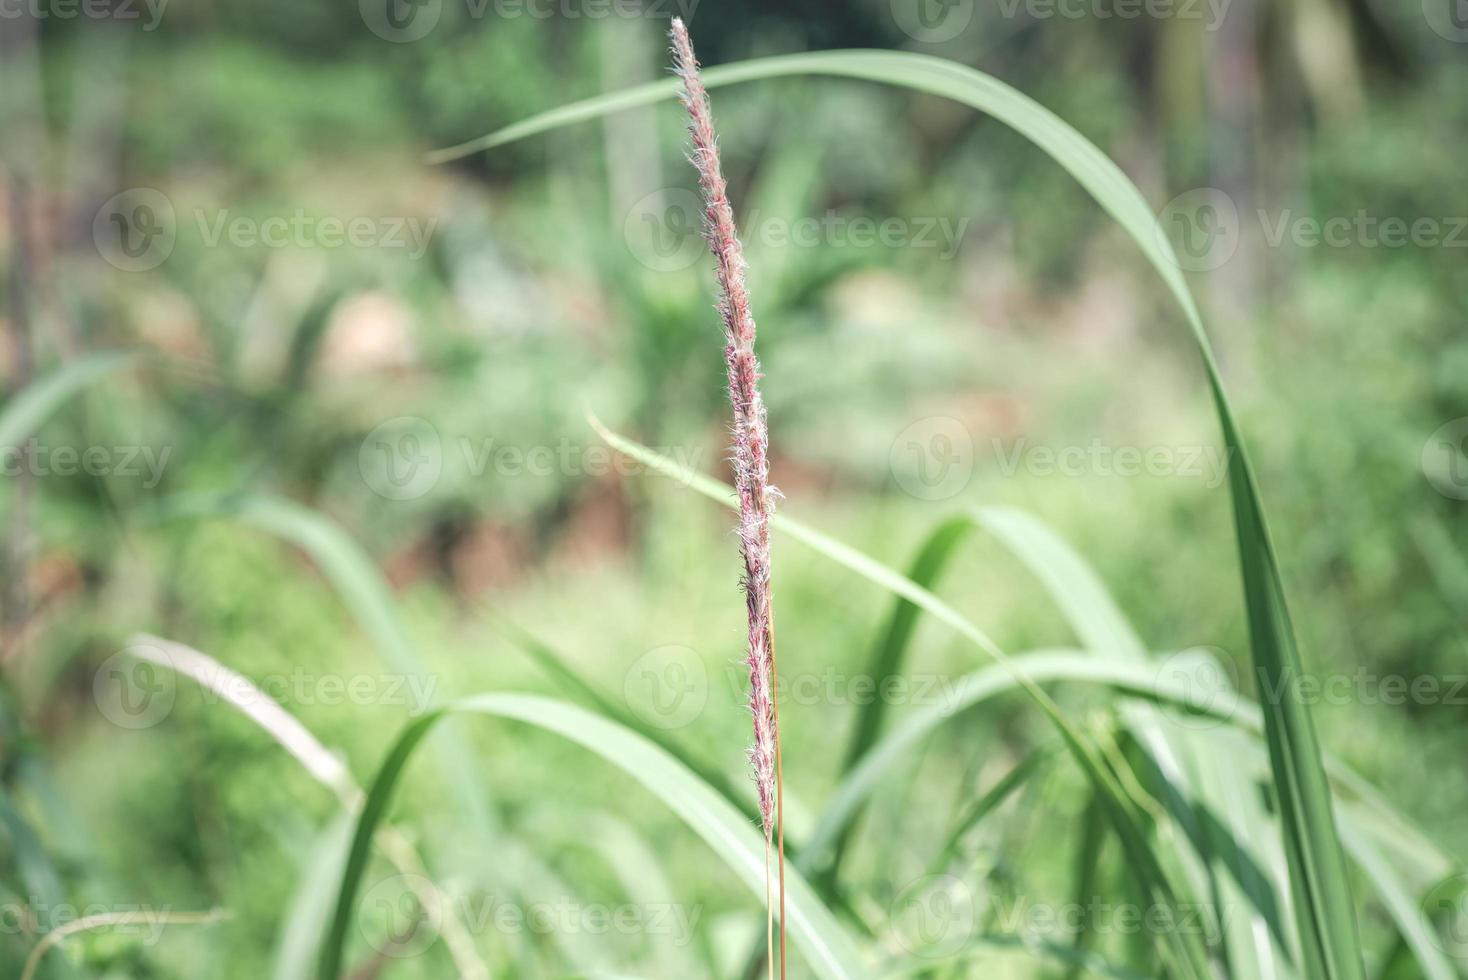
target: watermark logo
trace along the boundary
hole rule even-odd
[[[1186,271],[1208,271],[1219,268],[1233,256],[1239,244],[1241,228],[1237,207],[1230,196],[1217,188],[1197,188],[1180,194],[1167,203],[1158,216],[1159,245],[1166,251],[1169,247],[1178,266]]]
[[[635,259],[644,266],[656,272],[669,272],[687,269],[696,263],[704,250],[704,243],[700,234],[703,206],[695,193],[685,187],[653,191],[635,202],[623,222],[624,240]]]
[[[973,20],[976,4],[975,0],[890,0],[890,8],[893,19],[899,29],[913,39],[923,43],[936,44],[951,40],[965,31]]]
[[[398,501],[416,499],[428,493],[438,484],[443,468],[443,446],[437,429],[425,419],[414,416],[402,416],[384,422],[372,430],[363,440],[358,450],[358,471],[369,489],[388,500]]]
[[[1459,873],[1441,881],[1428,890],[1421,903],[1421,908],[1425,918],[1436,928],[1428,929],[1428,938],[1443,952],[1457,959],[1468,960],[1468,874]]]
[[[379,953],[392,958],[411,958],[428,950],[438,938],[439,926],[448,910],[444,908],[445,902],[434,884],[424,876],[413,874],[399,874],[379,881],[363,895],[358,923],[359,928],[370,947]]]
[[[443,11],[443,0],[359,0],[359,11],[364,23],[372,33],[384,40],[395,43],[407,43],[420,40],[428,35],[438,23]]]
[[[174,671],[147,658],[167,658],[167,652],[150,647],[128,647],[112,655],[100,667],[93,677],[93,698],[101,714],[118,727],[130,730],[140,730],[154,727],[171,713],[176,697],[176,679]]]
[[[1444,496],[1459,500],[1468,500],[1468,417],[1461,417],[1443,424],[1429,436],[1423,446],[1420,457],[1420,464],[1423,472],[1433,487]]]
[[[697,652],[686,646],[672,644],[658,647],[643,654],[629,668],[624,677],[623,693],[628,706],[639,719],[656,728],[667,730],[685,727],[699,716],[707,703],[709,686],[706,668]]]
[[[1446,40],[1457,43],[1468,43],[1468,0],[1422,0],[1423,15],[1429,26],[1435,33]]]
[[[177,220],[172,203],[164,194],[153,188],[142,187],[125,190],[109,198],[95,213],[92,225],[93,241],[100,255],[115,268],[130,272],[145,271],[158,267],[172,252],[177,238]]]
[[[948,416],[932,416],[917,421],[903,429],[894,440],[889,451],[889,466],[900,488],[919,500],[936,501],[950,499],[964,490],[970,482],[974,468],[975,446],[971,433],[960,420]]]
[[[974,934],[978,921],[974,894],[965,882],[952,874],[932,874],[913,880],[898,893],[891,905],[890,916],[895,936],[904,949],[916,956],[939,959],[953,955],[965,945]]]
[[[1175,653],[1161,661],[1156,670],[1154,684],[1159,702],[1170,703],[1179,698],[1185,699],[1189,707],[1178,710],[1172,715],[1176,722],[1186,728],[1203,731],[1227,724],[1237,707],[1238,701],[1234,694],[1238,689],[1237,680],[1232,671],[1233,661],[1217,648],[1193,648]]]

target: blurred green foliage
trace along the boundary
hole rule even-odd
[[[31,543],[27,628],[8,623],[5,782],[43,832],[76,899],[233,910],[227,924],[174,930],[148,949],[101,935],[68,943],[90,977],[268,976],[285,908],[335,803],[251,724],[180,682],[175,711],[154,729],[121,732],[94,709],[94,673],[136,628],[187,641],[250,676],[373,670],[365,639],[308,561],[257,533],[222,523],[155,527],[147,509],[171,492],[273,490],[309,504],[347,528],[385,569],[444,694],[554,687],[487,623],[486,604],[533,628],[611,696],[621,697],[629,667],[645,650],[675,642],[695,649],[711,677],[709,705],[685,735],[722,769],[742,775],[741,605],[727,516],[652,477],[587,474],[588,410],[720,473],[725,445],[719,339],[706,260],[659,271],[633,241],[643,195],[691,189],[677,112],[663,106],[434,169],[420,154],[575,98],[663,74],[659,22],[471,17],[457,4],[424,42],[392,45],[367,32],[353,5],[272,2],[170,6],[157,32],[52,20],[41,25],[45,140],[31,148],[48,243],[30,341],[44,366],[85,347],[144,346],[160,363],[89,394],[43,430],[48,445],[169,447],[162,483],[80,475],[0,482],[0,497]],[[1192,187],[1221,186],[1237,202],[1244,238],[1234,260],[1196,277],[1258,461],[1306,661],[1323,671],[1461,675],[1468,610],[1460,501],[1436,492],[1418,463],[1427,436],[1464,412],[1468,364],[1462,247],[1270,246],[1260,227],[1296,215],[1453,219],[1464,212],[1468,63],[1410,11],[1327,3],[1356,39],[1323,98],[1301,49],[1298,3],[1254,8],[1253,33],[1207,33],[1186,22],[1007,18],[990,7],[955,41],[927,46],[901,34],[882,1],[706,4],[692,21],[705,62],[831,45],[912,47],[981,66],[1045,103],[1120,161],[1158,205]],[[898,567],[937,521],[970,502],[1017,503],[1043,516],[1093,562],[1154,650],[1211,645],[1242,666],[1246,641],[1224,490],[1195,479],[1003,473],[1001,452],[1025,445],[1206,446],[1218,438],[1176,317],[1134,251],[1063,173],[998,125],[936,103],[837,80],[804,80],[722,90],[715,94],[735,203],[755,229],[820,216],[966,219],[958,253],[824,240],[809,249],[748,236],[779,483],[789,510]],[[488,723],[469,730],[505,822],[587,897],[617,901],[616,875],[576,849],[599,814],[620,815],[653,845],[680,899],[704,910],[703,959],[737,961],[759,919],[730,876],[651,799],[562,742]],[[881,908],[924,859],[889,843],[938,835],[971,792],[1044,739],[1026,704],[1009,698],[929,749],[909,786],[865,822],[848,875]],[[1317,712],[1324,740],[1464,858],[1463,707],[1326,703]],[[781,540],[776,559],[782,665],[796,671],[857,670],[883,619],[886,597]],[[1027,789],[974,862],[1032,892],[1063,891],[1083,796],[1043,783]],[[977,541],[943,582],[943,594],[1015,651],[1071,641],[1053,611],[998,547]],[[204,229],[221,212],[256,222],[299,210],[314,217],[433,221],[426,249],[211,246]],[[102,262],[91,238],[94,209],[117,191],[143,185],[166,193],[177,215],[177,245],[155,271],[127,273]],[[975,473],[958,496],[931,502],[903,493],[889,462],[899,432],[934,415],[961,419],[975,441]],[[429,420],[442,441],[444,469],[431,492],[407,501],[384,498],[363,466],[364,439],[401,415]],[[797,816],[823,800],[852,715],[849,704],[812,704],[784,713],[787,784]],[[400,820],[464,895],[480,891],[443,779],[426,764],[412,773]],[[289,704],[364,779],[406,715],[399,706]],[[482,461],[500,449],[567,448],[583,466],[541,475]],[[924,624],[915,669],[956,675],[974,664],[947,633]],[[391,977],[438,977],[452,969],[441,946],[391,965]],[[657,943],[621,936],[601,950],[606,966],[656,958]],[[36,937],[0,934],[0,965],[13,972]],[[564,966],[548,936],[528,936],[528,964]],[[52,804],[26,767],[39,758],[57,793]],[[10,893],[17,855],[0,840]],[[511,953],[482,942],[492,965]]]

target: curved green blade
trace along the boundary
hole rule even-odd
[[[404,630],[388,585],[361,546],[337,524],[304,506],[284,498],[261,494],[182,494],[164,499],[154,513],[159,520],[220,518],[238,520],[292,544],[309,554],[392,670],[412,677],[431,677],[431,673]],[[451,782],[464,813],[484,834],[499,835],[499,819],[480,780],[476,777],[468,742],[457,732],[450,732],[438,747],[446,767],[456,775]]]
[[[812,528],[776,514],[771,517],[772,527],[805,543],[915,605],[946,624],[984,652],[1007,681],[1027,695],[1041,709],[1088,780],[1093,784],[1126,853],[1129,869],[1156,904],[1174,910],[1179,906],[1175,891],[1144,829],[1134,802],[1090,740],[1071,723],[1047,692],[984,632],[933,593],[859,551]],[[613,448],[725,505],[738,507],[731,488],[606,429],[593,417],[589,422]],[[1198,937],[1170,927],[1158,936],[1163,950],[1180,976],[1209,977],[1207,958]]]
[[[566,702],[538,696],[515,694],[484,694],[451,703],[410,721],[395,742],[372,785],[357,825],[319,973],[321,980],[339,980],[347,933],[353,921],[357,891],[366,868],[373,831],[384,817],[400,777],[420,742],[436,724],[451,714],[473,714],[517,720],[551,731],[579,744],[628,773],[672,809],[719,854],[755,895],[766,899],[766,858],[763,838],[751,822],[713,789],[660,747],[620,725]],[[835,980],[868,976],[868,970],[851,939],[798,873],[787,871],[786,896],[789,932],[817,975]]]
[[[1303,674],[1276,559],[1252,472],[1201,318],[1172,249],[1141,193],[1119,168],[1084,137],[1048,109],[985,73],[939,58],[907,52],[829,51],[752,60],[703,72],[707,87],[785,76],[814,74],[874,81],[949,98],[993,116],[1018,131],[1063,166],[1132,237],[1181,306],[1202,360],[1230,460],[1229,483],[1255,671],[1265,697],[1265,731],[1280,808],[1302,957],[1308,974],[1335,980],[1365,980],[1358,928],[1322,757],[1308,704],[1300,695],[1298,683]],[[672,97],[678,81],[670,79],[571,104],[430,156],[437,163],[559,127]]]
[[[125,352],[107,352],[78,359],[32,384],[9,399],[0,410],[0,447],[16,446],[28,438],[68,399],[91,383],[104,377],[134,359],[137,355]]]

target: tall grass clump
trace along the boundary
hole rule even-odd
[[[505,938],[482,940],[453,906],[456,870],[391,816],[395,794],[419,748],[449,718],[451,731],[435,745],[467,838],[506,870],[479,880],[517,892],[559,891],[563,866],[539,860],[502,812],[482,758],[452,725],[487,720],[559,736],[616,778],[639,785],[695,834],[765,910],[763,943],[753,911],[734,941],[745,968],[710,952],[710,975],[786,974],[786,929],[797,956],[795,972],[835,980],[895,975],[972,976],[995,950],[1035,956],[1038,975],[1148,976],[1184,980],[1360,980],[1368,974],[1357,922],[1373,899],[1394,946],[1371,957],[1371,976],[1449,980],[1460,975],[1422,898],[1459,866],[1318,741],[1308,703],[1298,696],[1302,668],[1261,500],[1215,359],[1187,285],[1145,200],[1112,160],[1050,111],[985,74],[936,58],[896,52],[828,52],[763,59],[702,72],[684,23],[674,19],[670,33],[676,79],[565,106],[437,156],[441,160],[677,94],[686,113],[723,329],[734,485],[726,486],[592,423],[615,450],[734,511],[743,573],[753,787],[690,752],[683,733],[649,727],[529,633],[503,626],[567,690],[565,699],[502,690],[437,701],[404,722],[369,783],[245,674],[187,646],[140,636],[133,657],[195,681],[214,702],[248,717],[335,795],[339,804],[282,927],[275,980],[340,980],[390,966],[350,966],[365,874],[379,857],[417,882],[413,898],[431,917],[460,978],[539,975],[536,958]],[[832,75],[943,96],[998,117],[1066,168],[1125,229],[1173,293],[1194,339],[1232,464],[1229,488],[1258,701],[1217,674],[1214,688],[1166,671],[1084,559],[1039,520],[1017,509],[981,507],[947,518],[919,548],[907,575],[782,512],[769,479],[769,436],[743,250],[725,180],[706,86],[800,74]],[[1082,924],[1067,943],[1039,942],[993,915],[953,949],[905,942],[880,884],[867,890],[843,864],[861,818],[928,739],[971,722],[975,713],[1011,693],[1026,696],[1050,726],[1048,737],[980,793],[964,794],[940,837],[897,833],[883,844],[938,876],[958,880],[976,867],[964,837],[1066,763],[1084,777],[1076,891],[1083,903],[1113,879],[1099,870],[1112,837],[1121,850],[1115,889],[1127,905],[1161,913],[1160,924],[1124,944]],[[903,676],[922,620],[947,628],[981,664],[955,679],[953,700],[887,719],[882,698],[857,707],[845,751],[832,752],[832,791],[792,826],[788,870],[771,575],[772,534],[796,540],[837,571],[890,594],[894,603],[870,658],[870,678]],[[152,510],[139,535],[183,519],[231,520],[267,533],[309,556],[385,663],[400,675],[426,675],[433,664],[414,647],[385,577],[347,531],[306,506],[249,488],[236,494],[168,497]],[[934,589],[958,547],[979,534],[993,539],[1034,578],[1074,638],[1075,647],[1010,652]],[[130,361],[123,355],[96,355],[35,383],[0,407],[0,449],[27,436],[84,389]],[[0,781],[0,844],[57,883],[26,814],[8,802],[15,778]],[[58,929],[31,948],[22,978],[48,980],[66,937],[117,923],[103,915]],[[1104,712],[1068,712],[1054,686],[1080,687],[1107,699]],[[581,974],[606,976],[605,963],[580,964],[569,950],[553,950]],[[1208,663],[1207,651],[1181,651],[1167,663]],[[892,819],[902,829],[919,822],[912,806]],[[1190,929],[1179,911],[1199,912],[1206,928]]]

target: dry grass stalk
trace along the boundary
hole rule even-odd
[[[759,391],[760,368],[754,350],[756,331],[745,280],[746,265],[727,194],[710,107],[685,24],[675,17],[670,30],[676,72],[683,81],[682,101],[688,112],[692,150],[690,158],[697,171],[705,202],[705,236],[715,260],[719,292],[718,307],[726,332],[725,356],[733,415],[733,467],[740,508],[739,534],[748,622],[747,662],[750,674],[750,707],[753,717],[754,740],[750,753],[758,794],[766,846],[767,893],[769,889],[769,855],[773,831],[778,837],[780,928],[780,976],[785,976],[783,813],[770,570],[769,521],[778,493],[768,482],[768,437],[766,413]]]

